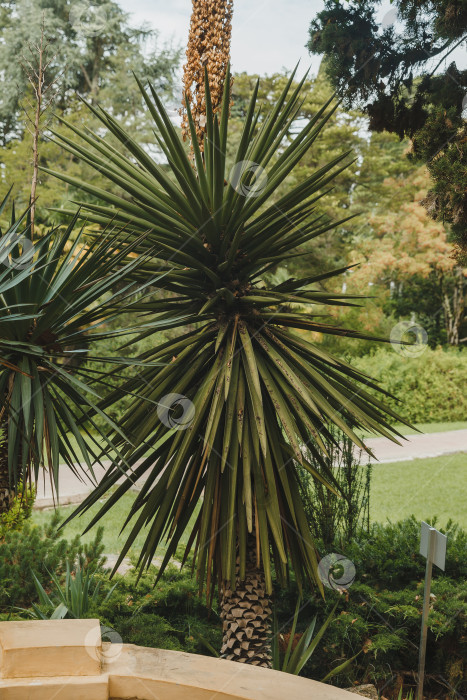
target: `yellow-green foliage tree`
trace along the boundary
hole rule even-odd
[[[448,232],[442,223],[433,221],[421,203],[430,185],[429,177],[424,167],[418,169],[407,177],[386,179],[382,187],[383,205],[366,219],[370,235],[361,238],[349,253],[349,262],[358,265],[347,273],[346,288],[351,293],[371,294],[374,298],[369,310],[366,306],[364,311],[344,310],[338,312],[338,316],[359,316],[359,327],[374,330],[376,326],[383,330],[388,326],[387,316],[393,312],[397,316],[409,316],[427,329],[429,344],[436,345],[440,338],[440,328],[444,328],[445,338],[449,344],[458,345],[461,339],[460,331],[465,321],[465,301],[467,270],[460,267],[453,255],[453,246],[449,241]]]

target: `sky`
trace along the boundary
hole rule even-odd
[[[311,67],[312,74],[317,74],[321,56],[310,55],[305,47],[308,39],[308,29],[311,21],[324,6],[324,0],[234,0],[234,11],[232,27],[232,42],[231,51],[232,69],[235,73],[244,71],[263,75],[281,71],[283,69],[291,70],[299,60],[304,72]],[[159,31],[161,41],[173,41],[176,46],[186,47],[192,4],[192,0],[117,0],[123,9],[130,14],[130,22],[134,25],[147,23]],[[376,14],[376,19],[383,24],[393,22],[395,11],[388,0],[382,0]],[[455,59],[459,68],[467,67],[467,53],[464,46],[459,46],[447,59],[448,64]],[[435,58],[433,67],[438,62]],[[447,66],[440,66],[441,71]]]
[[[308,36],[308,27],[311,20],[325,4],[320,0],[235,0],[233,21],[231,54],[233,71],[266,74],[280,71],[284,67],[290,70],[299,60],[305,71],[311,65],[313,74],[318,71],[320,56],[310,56],[305,47]],[[160,31],[161,40],[171,39],[185,48],[187,42],[192,3],[191,0],[118,0],[122,8],[131,15],[132,24],[147,22]]]

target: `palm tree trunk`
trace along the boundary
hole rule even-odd
[[[0,515],[9,511],[12,505],[15,493],[10,484],[8,465],[8,449],[7,428],[6,421],[2,421],[0,425]]]
[[[237,558],[236,584],[233,590],[230,585],[226,584],[221,592],[221,610],[220,614],[223,624],[223,642],[221,650],[221,657],[230,660],[271,668],[271,629],[272,597],[266,590],[264,571],[257,563],[256,552],[256,539],[254,534],[249,534],[247,544],[247,558],[244,581],[240,580],[239,573],[239,563]]]

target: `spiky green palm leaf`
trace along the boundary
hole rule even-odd
[[[41,469],[46,467],[57,492],[59,485],[59,463],[63,462],[76,473],[80,474],[80,465],[93,475],[93,465],[104,457],[113,458],[116,446],[108,437],[109,431],[114,428],[123,440],[122,433],[97,405],[102,396],[102,372],[88,368],[84,362],[94,359],[89,353],[91,343],[114,336],[116,331],[105,325],[124,311],[130,311],[135,300],[135,285],[128,281],[122,286],[122,280],[136,270],[145,258],[128,258],[134,247],[108,231],[98,239],[84,243],[82,232],[76,232],[76,216],[65,229],[54,228],[41,238],[31,241],[29,211],[16,219],[13,206],[11,224],[5,232],[0,231],[0,423],[2,430],[0,449],[3,470],[7,468],[12,491],[32,477],[37,480]],[[106,357],[98,360],[123,367],[137,362],[123,357]],[[136,330],[129,328],[117,332],[124,334]],[[6,204],[6,197],[0,206],[0,214]],[[96,413],[105,420],[96,423]]]
[[[356,427],[390,437],[395,433],[389,422],[398,417],[367,391],[374,383],[367,377],[292,330],[301,329],[360,338],[361,334],[326,323],[322,317],[326,305],[355,304],[355,298],[325,290],[319,283],[342,273],[344,269],[270,285],[264,280],[265,271],[295,255],[300,246],[336,225],[317,215],[317,202],[349,159],[346,152],[282,196],[277,196],[277,190],[318,136],[334,108],[328,102],[287,145],[286,138],[301,106],[301,83],[292,90],[292,76],[272,113],[262,122],[256,107],[257,86],[245,118],[233,168],[227,164],[229,105],[228,75],[220,120],[212,112],[206,79],[207,136],[201,156],[187,102],[194,153],[193,163],[155,91],[139,86],[155,124],[155,136],[168,164],[157,164],[106,111],[91,108],[122,146],[118,150],[103,137],[69,125],[79,139],[57,137],[65,148],[97,169],[123,191],[121,197],[76,180],[63,173],[54,174],[103,202],[83,205],[90,220],[105,224],[112,216],[136,234],[151,229],[139,251],[152,244],[158,253],[145,267],[147,274],[164,269],[164,295],[151,305],[141,304],[140,311],[150,308],[167,328],[186,328],[182,334],[146,354],[146,358],[166,362],[164,369],[146,368],[127,388],[141,391],[141,398],[120,423],[138,449],[122,449],[133,471],[123,464],[114,464],[96,490],[77,511],[84,512],[115,484],[123,472],[128,476],[97,514],[90,526],[116,503],[137,478],[144,477],[144,485],[127,517],[137,516],[120,555],[121,561],[141,530],[148,529],[139,564],[149,565],[163,537],[169,541],[161,572],[172,556],[192,516],[197,517],[186,550],[195,550],[200,584],[210,592],[216,578],[235,584],[237,554],[240,577],[244,579],[248,533],[254,532],[269,591],[272,584],[272,566],[283,581],[290,562],[299,581],[317,578],[315,552],[299,494],[297,464],[333,488],[332,479],[319,459],[330,424],[336,424],[361,447]],[[185,397],[194,405],[194,418],[185,425],[177,414],[185,401],[173,395]]]

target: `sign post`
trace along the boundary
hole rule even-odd
[[[422,620],[419,654],[419,666],[418,681],[417,700],[423,700],[423,691],[425,664],[427,637],[427,633],[428,629],[427,624],[430,605],[430,593],[432,574],[432,567],[433,563],[444,571],[445,565],[445,561],[447,537],[426,523],[422,521],[420,547],[420,554],[426,557],[426,566]]]

